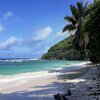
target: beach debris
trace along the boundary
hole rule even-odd
[[[67,97],[66,99],[65,95],[59,93],[59,94],[54,95],[55,100],[67,100]]]
[[[69,89],[67,94],[64,95],[67,96],[71,96],[71,91]]]
[[[71,91],[69,89],[66,94],[59,94],[61,93],[54,95],[55,100],[67,100],[66,96],[71,96]]]
[[[92,89],[92,87],[88,87],[87,86],[88,90]]]

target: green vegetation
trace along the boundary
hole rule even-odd
[[[71,60],[73,59],[76,60],[74,59],[79,60],[87,58],[86,57],[85,55],[83,58],[83,56],[78,53],[77,53],[72,44],[73,42],[74,37],[70,37],[72,36],[69,37],[58,43],[51,47],[48,51],[49,52],[45,54],[41,57],[44,59],[61,59],[59,60],[64,59]]]
[[[77,5],[75,6],[71,5],[70,7],[71,13],[72,11],[72,16],[67,16],[63,19],[66,19],[64,20],[70,23],[68,24],[63,28],[63,32],[68,31],[75,31],[75,35],[74,33],[75,36],[73,41],[73,45],[77,51],[78,52],[82,55],[86,54],[85,53],[85,48],[86,46],[85,45],[87,41],[85,38],[83,27],[84,18],[88,15],[89,11],[87,8],[87,2],[84,7],[82,2],[77,2]]]
[[[67,16],[63,19],[70,23],[68,24],[63,28],[63,32],[68,31],[73,31],[76,33],[72,34],[71,35],[71,36],[67,38],[50,48],[47,54],[43,55],[42,58],[47,59],[86,59],[87,57],[94,63],[100,63],[100,0],[94,0],[94,3],[90,5],[87,5],[87,3],[83,6],[82,2],[77,2],[77,5],[75,6],[71,5],[70,7],[72,14],[72,16]]]
[[[93,2],[95,3],[89,6],[90,10],[90,12],[86,18],[86,21],[84,27],[85,25],[85,30],[88,34],[89,40],[88,46],[89,52],[88,53],[89,57],[92,62],[96,63],[100,62],[100,0],[96,0]]]

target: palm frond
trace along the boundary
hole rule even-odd
[[[88,3],[88,1],[85,5],[83,10],[85,11],[87,9]]]
[[[67,15],[64,19],[71,23],[75,25],[76,24],[76,20],[72,17],[68,16]]]
[[[75,30],[77,28],[71,24],[69,24],[64,27],[62,32]]]
[[[77,11],[77,8],[75,7],[76,6],[70,5],[70,9],[72,13],[72,15],[75,15]]]
[[[77,2],[77,8],[80,14],[81,17],[83,14],[83,8],[84,10],[83,3],[81,2]]]
[[[77,11],[78,11],[76,7],[72,5],[71,4],[70,9],[72,13],[72,15],[77,21],[78,19]]]
[[[87,9],[88,3],[89,2],[87,2],[84,7],[83,11],[83,15],[86,16],[88,15],[89,11],[89,9]]]

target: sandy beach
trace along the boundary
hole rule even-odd
[[[53,95],[58,93],[62,94],[66,94],[68,89],[69,90],[71,91],[71,96],[67,96],[65,97],[69,100],[89,100],[87,99],[94,100],[98,100],[100,99],[100,97],[99,95],[96,95],[96,96],[92,94],[94,91],[94,90],[96,91],[97,90],[93,88],[98,81],[97,80],[97,76],[99,73],[99,72],[98,68],[93,65],[85,65],[88,67],[83,67],[82,69],[66,72],[66,70],[58,70],[58,72],[54,73],[54,71],[52,75],[49,75],[41,77],[34,79],[29,80],[21,85],[17,86],[14,84],[18,84],[18,82],[14,83],[7,84],[9,85],[9,89],[5,84],[6,89],[4,89],[0,90],[0,100],[54,100],[54,99]],[[53,72],[48,72],[51,73]],[[95,99],[98,98],[99,98],[99,99]],[[92,86],[92,90],[91,88]]]

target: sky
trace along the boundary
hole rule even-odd
[[[93,3],[93,0],[4,0],[0,0],[0,58],[40,58],[41,56],[42,55],[47,52],[49,48],[60,41],[69,36],[69,34],[70,33],[66,32],[62,34],[62,30],[63,28],[67,23],[68,22],[64,21],[64,16],[68,15],[72,15],[71,14],[69,6],[72,5],[70,4],[75,5],[77,1],[83,1],[83,3],[86,3],[88,1],[88,3]]]

